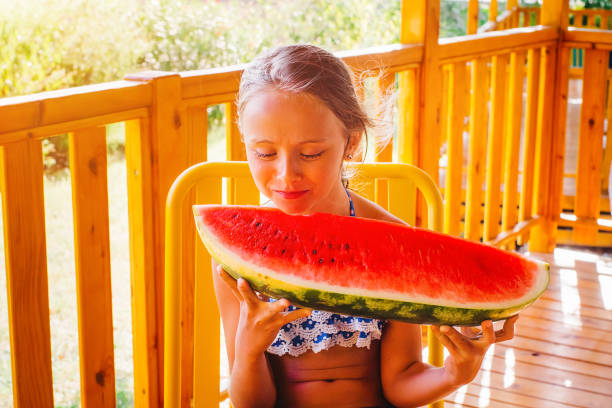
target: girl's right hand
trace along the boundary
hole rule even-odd
[[[240,304],[240,316],[236,334],[235,351],[235,356],[250,357],[255,358],[265,352],[276,337],[280,329],[286,324],[300,318],[309,316],[312,310],[304,308],[286,313],[282,313],[291,305],[287,299],[281,299],[276,302],[268,302],[260,300],[250,287],[247,281],[241,278],[236,281],[219,265],[216,271],[231,291]]]

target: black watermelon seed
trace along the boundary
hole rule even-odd
[[[260,227],[261,225],[260,221],[259,223],[258,221],[255,225],[256,228]]]
[[[347,249],[349,249],[349,245],[347,242],[345,245],[345,249],[349,250]]]
[[[335,262],[335,258],[331,258],[331,262],[334,263]]]
[[[233,217],[235,220],[238,216],[238,214],[234,214]]]
[[[313,255],[316,255],[317,254],[317,250],[315,248],[312,252]]]
[[[267,250],[267,246],[264,246],[263,249],[263,251],[266,251]]]
[[[319,263],[323,263],[324,261],[321,257],[319,260]]]
[[[329,249],[332,249],[332,245],[330,242],[328,245]]]
[[[282,248],[281,255],[285,253],[286,251],[287,250],[283,249]]]

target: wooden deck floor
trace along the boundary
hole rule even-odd
[[[530,254],[535,258],[541,259],[551,264],[551,282],[548,290],[536,303],[522,313],[517,323],[518,334],[513,340],[494,345],[486,357],[477,379],[471,384],[462,388],[449,397],[445,406],[454,407],[532,407],[540,408],[583,407],[612,408],[612,250],[593,252],[558,247],[554,254]]]

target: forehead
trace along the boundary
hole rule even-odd
[[[295,93],[285,92],[273,89],[267,89],[258,92],[252,96],[245,106],[241,116],[241,124],[245,139],[257,138],[290,139],[299,139],[325,136],[334,137],[344,137],[345,131],[343,124],[329,108],[318,97],[305,93]]]

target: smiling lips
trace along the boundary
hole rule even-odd
[[[281,197],[285,199],[290,199],[288,200],[297,199],[301,197],[308,192],[308,190],[294,191],[272,190]]]

